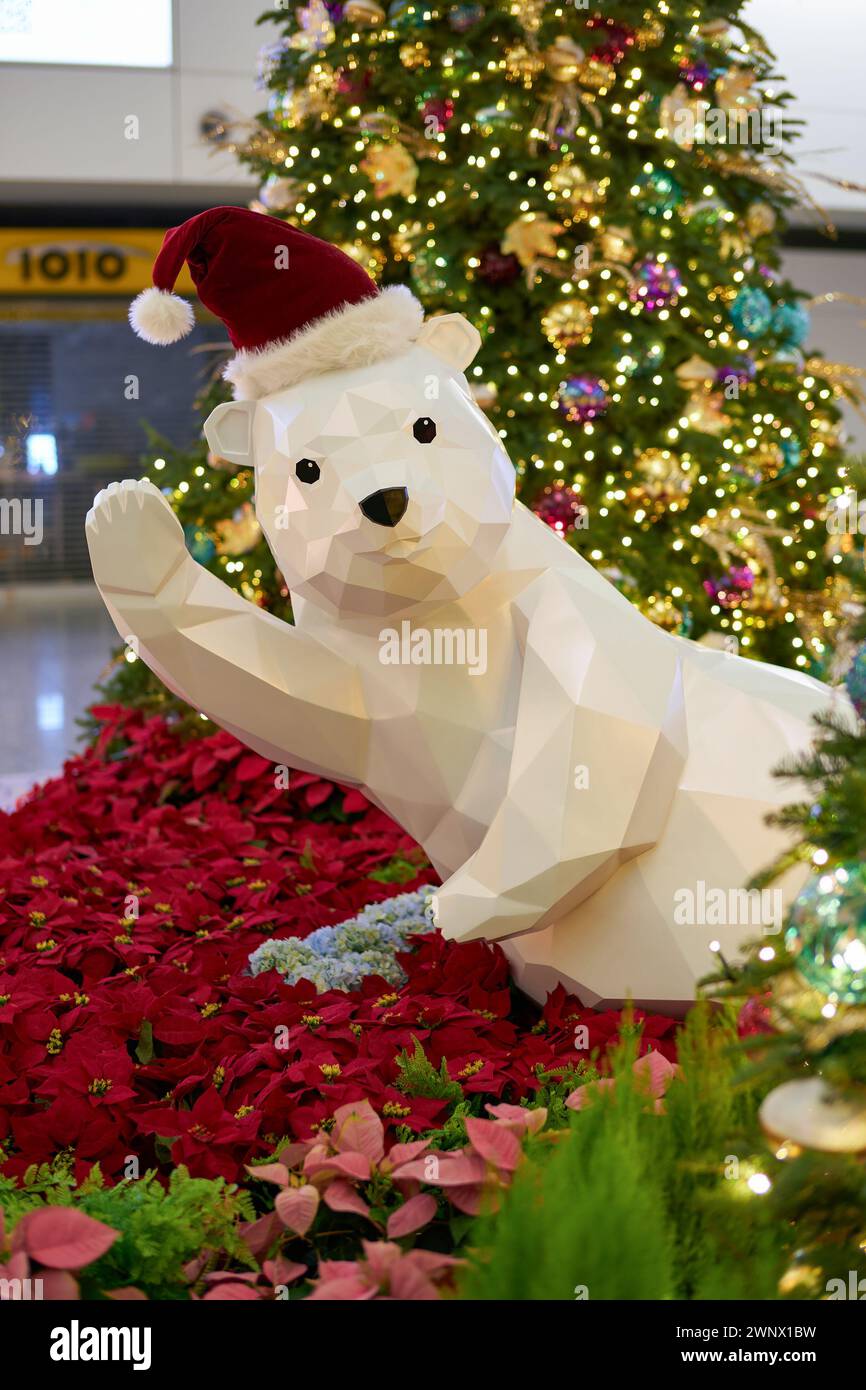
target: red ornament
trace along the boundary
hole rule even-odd
[[[635,43],[635,30],[610,18],[597,15],[589,18],[585,24],[588,29],[601,31],[604,41],[591,51],[590,55],[593,59],[615,65],[625,57],[628,50]]]
[[[497,286],[512,283],[520,273],[520,263],[515,255],[502,253],[497,244],[491,244],[480,253],[478,273],[479,278],[492,286]]]
[[[369,68],[361,69],[342,68],[338,71],[336,84],[338,92],[355,104],[359,103],[368,90],[371,84],[371,73]]]
[[[585,524],[586,507],[580,494],[570,486],[559,484],[551,484],[546,487],[537,501],[534,508],[537,515],[558,534],[563,536],[576,529],[582,529]]]
[[[451,98],[430,98],[423,103],[421,110],[425,125],[435,120],[438,133],[442,133],[453,118],[455,112],[454,103]]]
[[[744,1004],[739,1012],[737,1020],[737,1028],[738,1036],[742,1038],[755,1035],[769,1034],[775,1031],[771,1021],[771,1017],[767,1002],[771,996],[767,995],[761,996],[752,996]]]

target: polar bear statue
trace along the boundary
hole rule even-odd
[[[191,558],[169,501],[148,481],[113,484],[97,496],[86,525],[94,576],[117,628],[167,686],[267,758],[359,788],[422,845],[443,881],[435,900],[436,921],[447,939],[502,941],[519,985],[538,1000],[559,981],[587,1003],[602,1006],[631,997],[646,1006],[681,1012],[713,962],[708,942],[733,955],[744,938],[780,929],[779,913],[704,912],[707,900],[748,906],[740,888],[784,843],[764,818],[789,795],[770,774],[774,764],[809,744],[811,716],[832,699],[829,689],[801,674],[746,660],[666,634],[646,619],[578,553],[515,499],[515,474],[499,436],[474,402],[463,373],[480,343],[476,330],[457,314],[427,320],[405,290],[345,294],[335,310],[306,316],[287,338],[269,325],[263,343],[242,347],[228,372],[239,398],[215,409],[205,428],[211,449],[234,465],[255,468],[257,517],[293,597],[294,627],[245,600]],[[175,297],[157,283],[157,313],[137,312],[142,333],[160,342],[174,334]],[[800,885],[796,872],[784,886],[786,898]]]

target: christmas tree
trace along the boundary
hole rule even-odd
[[[779,276],[779,247],[786,211],[803,198],[785,149],[795,130],[783,117],[789,99],[763,40],[743,21],[739,0],[664,0],[652,10],[638,0],[617,0],[598,13],[585,5],[499,0],[457,5],[359,0],[310,5],[268,13],[286,32],[260,59],[268,107],[253,127],[235,132],[236,153],[262,181],[257,206],[337,244],[359,261],[380,284],[409,283],[429,314],[459,310],[480,328],[484,346],[468,376],[477,401],[498,429],[518,472],[521,497],[665,629],[825,676],[851,592],[823,523],[828,501],[845,486],[838,405],[845,374],[802,352],[811,319],[802,294]],[[246,595],[284,614],[287,595],[255,527],[250,477],[220,471],[204,452],[179,456],[160,443],[159,461],[147,470],[175,501],[198,557]],[[140,664],[122,674],[123,697],[149,702],[166,698]]]

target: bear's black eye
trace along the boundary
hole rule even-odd
[[[416,441],[426,444],[432,442],[436,435],[436,423],[429,417],[421,417],[414,422],[413,429],[413,434]]]
[[[296,463],[296,475],[298,479],[306,484],[312,484],[319,480],[320,474],[320,467],[316,462],[308,458],[304,458]]]

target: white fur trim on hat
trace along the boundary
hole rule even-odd
[[[223,375],[233,386],[235,398],[239,400],[255,400],[314,376],[351,367],[365,366],[401,354],[414,342],[423,324],[423,308],[405,286],[392,286],[360,302],[333,311],[284,339],[257,350],[241,350],[226,366]]]
[[[171,292],[152,287],[141,291],[132,302],[129,309],[129,321],[136,334],[145,341],[154,345],[168,345],[185,337],[194,327],[194,314],[191,305],[185,300]]]

